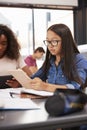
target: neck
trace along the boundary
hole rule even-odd
[[[33,59],[37,59],[36,58],[35,54],[32,55]]]
[[[60,56],[56,56],[56,62],[60,62],[61,59]]]

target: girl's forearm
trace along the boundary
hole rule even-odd
[[[42,85],[43,89],[43,90],[53,92],[58,88],[62,88],[64,89],[68,88],[64,85],[59,85],[51,84],[44,82],[43,83],[43,87]]]

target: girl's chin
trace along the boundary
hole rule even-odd
[[[53,52],[51,52],[52,55],[57,55]]]
[[[54,56],[57,54],[54,53],[50,53]]]

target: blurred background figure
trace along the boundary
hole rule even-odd
[[[35,73],[38,69],[38,68],[36,60],[38,60],[42,58],[45,52],[45,50],[41,47],[39,47],[35,49],[33,54],[28,56],[24,59],[25,62],[29,68],[29,70],[31,73],[31,75]]]

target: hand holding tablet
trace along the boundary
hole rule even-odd
[[[2,75],[4,76],[0,76],[0,89],[9,88],[10,86],[6,84],[7,80],[12,80],[13,76],[11,75]]]
[[[29,76],[21,69],[16,69],[18,70],[10,70],[9,72],[21,85],[25,88],[30,88],[30,80],[31,80]]]

